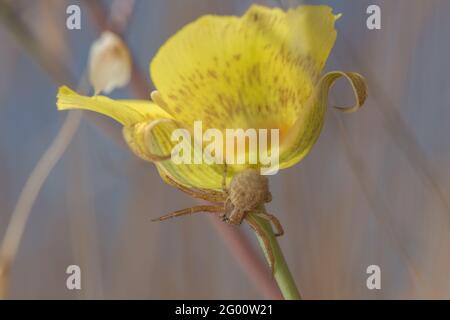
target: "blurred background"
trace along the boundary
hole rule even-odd
[[[279,241],[303,297],[307,299],[351,299],[450,298],[450,154],[449,65],[450,2],[445,0],[347,1],[316,1],[304,3],[328,4],[344,16],[337,22],[338,38],[325,70],[357,71],[367,78],[370,98],[359,112],[348,115],[329,110],[323,132],[313,151],[298,165],[270,178],[273,200],[267,209],[277,215],[286,229]],[[150,218],[195,204],[194,200],[163,183],[153,165],[141,161],[123,146],[118,125],[102,117],[84,114],[81,124],[67,150],[51,172],[32,208],[16,257],[10,269],[7,298],[42,299],[56,298],[69,299],[245,299],[276,298],[278,294],[254,236],[247,226],[233,229],[204,214],[163,223],[151,223]],[[99,1],[29,0],[2,1],[0,37],[0,242],[4,235],[19,196],[31,172],[60,129],[67,114],[56,111],[55,98],[58,85],[81,79],[87,60],[90,46],[105,27],[115,26],[131,49],[136,66],[133,85],[112,93],[113,98],[147,97],[153,87],[148,75],[148,65],[159,46],[182,26],[204,14],[242,14],[252,2],[287,7],[297,5],[302,1],[138,0]],[[82,274],[82,291],[66,289],[66,267],[72,264],[80,265]],[[66,29],[66,7],[71,4],[81,5],[82,30]],[[366,9],[372,3],[381,7],[381,30],[368,30]],[[381,267],[381,290],[368,290],[366,268],[373,264]],[[331,104],[344,104],[352,101],[351,92],[345,82],[333,88]],[[16,20],[5,14],[5,3],[13,10]],[[23,33],[20,23],[31,32]]]

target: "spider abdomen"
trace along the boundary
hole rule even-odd
[[[271,195],[269,189],[268,181],[267,177],[260,175],[257,170],[247,170],[235,175],[232,179],[229,190],[229,199],[235,208],[245,212],[253,210],[261,204],[271,201]]]

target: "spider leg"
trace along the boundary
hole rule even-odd
[[[273,253],[272,248],[270,242],[261,226],[256,223],[253,219],[247,217],[246,219],[249,225],[262,240],[268,257],[269,264],[272,274],[273,277],[275,273],[275,265]]]
[[[178,189],[194,198],[200,199],[212,202],[221,202],[225,201],[226,197],[222,192],[212,190],[204,189],[189,188],[177,182],[167,175],[163,176],[167,182]]]
[[[276,230],[275,236],[278,237],[278,236],[282,236],[284,233],[283,227],[282,226],[279,220],[273,215],[269,213],[259,212],[254,214],[272,223],[274,226]]]
[[[200,206],[196,206],[180,210],[175,211],[171,213],[167,214],[155,219],[152,219],[152,221],[163,221],[168,219],[177,217],[185,215],[188,215],[200,212],[209,213],[218,213],[223,212],[224,209],[223,206],[205,205],[198,205]]]

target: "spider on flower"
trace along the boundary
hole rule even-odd
[[[269,186],[267,177],[260,174],[258,170],[252,169],[248,169],[238,173],[233,177],[228,188],[226,184],[227,170],[227,166],[225,163],[224,168],[222,184],[222,191],[218,191],[198,188],[189,188],[180,184],[166,175],[165,180],[170,184],[189,195],[195,198],[205,200],[214,204],[203,205],[199,205],[175,211],[152,220],[153,221],[163,221],[168,219],[201,212],[207,213],[220,214],[220,217],[223,221],[233,225],[239,225],[245,220],[263,241],[268,254],[270,269],[274,272],[274,259],[269,239],[261,226],[248,217],[252,215],[259,217],[273,223],[276,230],[275,236],[280,236],[284,234],[283,227],[277,218],[263,209],[263,204],[271,202],[272,196],[269,190]]]

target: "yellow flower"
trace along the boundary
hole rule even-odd
[[[203,120],[203,129],[215,128],[223,131],[227,128],[280,129],[279,168],[287,168],[297,163],[308,153],[320,134],[326,112],[329,89],[338,78],[343,77],[352,85],[357,101],[355,106],[343,110],[347,112],[354,111],[364,103],[366,96],[365,80],[357,73],[331,72],[320,76],[336,38],[335,22],[340,15],[333,15],[331,8],[326,6],[301,6],[287,11],[253,4],[242,17],[206,15],[184,27],[160,48],[150,65],[151,77],[158,91],[152,94],[152,101],[115,101],[103,96],[83,97],[66,87],[61,87],[58,93],[57,109],[85,109],[101,113],[111,117],[122,124],[124,137],[131,149],[142,159],[155,162],[162,178],[168,177],[185,186],[221,190],[223,164],[176,164],[166,157],[177,143],[171,140],[171,132],[178,127],[192,130],[194,121]],[[229,171],[231,176],[246,167],[231,165]],[[191,152],[199,152],[197,147]]]

